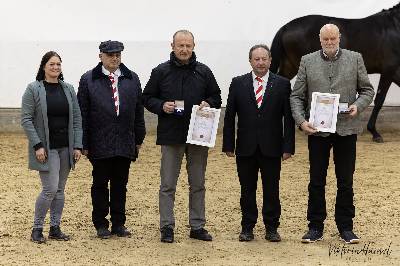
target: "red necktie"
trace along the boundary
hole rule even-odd
[[[115,110],[117,114],[118,117],[119,113],[119,107],[118,92],[116,87],[115,76],[113,73],[109,73],[111,74],[108,76],[111,82],[112,87],[113,97],[115,108]]]
[[[257,77],[256,76],[256,80],[258,81],[258,86],[255,93],[256,96],[256,100],[258,108],[260,108],[262,103],[263,95],[263,86],[262,84],[263,80],[261,78]]]

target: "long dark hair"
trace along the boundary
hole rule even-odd
[[[45,53],[42,58],[36,78],[37,81],[40,81],[45,79],[45,75],[44,68],[45,64],[54,56],[58,57],[62,63],[61,57],[54,51],[50,51],[46,53]],[[63,73],[61,72],[58,78],[60,80],[64,80]]]

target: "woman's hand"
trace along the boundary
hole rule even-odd
[[[78,149],[74,149],[73,153],[73,157],[76,164],[77,163],[81,157],[82,154],[80,150]]]
[[[37,160],[41,163],[45,163],[45,162],[47,159],[47,154],[44,148],[42,147],[35,151],[35,155]]]

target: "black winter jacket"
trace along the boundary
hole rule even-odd
[[[219,87],[211,70],[205,65],[196,61],[196,57],[194,52],[188,64],[181,64],[176,58],[173,52],[171,52],[170,59],[153,69],[150,78],[143,91],[143,99],[144,105],[149,111],[158,115],[157,137],[156,144],[161,145],[185,144],[190,120],[191,112],[193,105],[199,105],[202,101],[206,101],[213,108],[221,108],[221,92]],[[184,100],[184,115],[166,114],[162,108],[165,101]]]
[[[118,80],[118,88],[120,105],[119,108],[119,116],[116,115],[110,79],[102,73],[102,63],[99,63],[94,69],[87,72],[81,77],[77,95],[82,115],[83,137],[83,149],[88,150],[90,159],[99,159],[120,156],[135,160],[137,155],[136,146],[142,144],[145,136],[145,131],[144,110],[141,97],[142,99],[141,85],[137,74],[129,70],[125,65],[121,64],[120,69],[122,74]]]

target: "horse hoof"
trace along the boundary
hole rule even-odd
[[[380,136],[376,137],[374,137],[372,138],[373,142],[379,143],[383,143],[384,141],[382,137]]]

